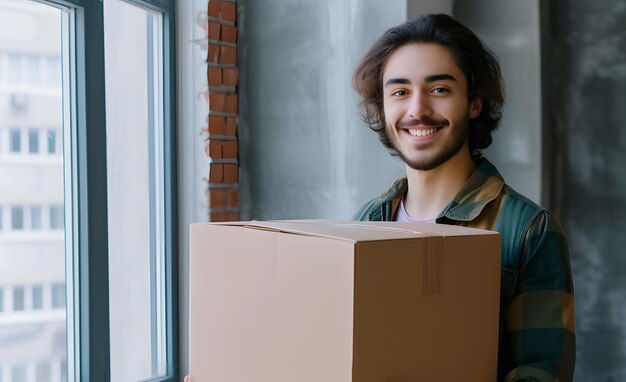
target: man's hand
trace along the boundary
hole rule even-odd
[[[190,378],[188,374],[187,376],[184,377],[184,382],[190,382]]]

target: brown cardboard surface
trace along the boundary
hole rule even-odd
[[[311,220],[307,221],[200,223],[191,225],[190,298],[190,374],[193,382],[234,381],[240,382],[343,381],[494,381],[496,374],[500,261],[499,236],[492,232],[437,225],[420,226],[397,223],[381,224]]]

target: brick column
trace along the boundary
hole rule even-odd
[[[237,65],[237,5],[235,0],[208,0],[208,55],[207,60],[208,68],[207,72],[209,88],[208,94],[209,112],[206,130],[208,137],[206,141],[206,152],[210,161],[210,169],[207,194],[209,210],[209,221],[239,220],[238,156],[237,126],[238,116],[238,85],[239,73]]]

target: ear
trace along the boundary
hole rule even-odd
[[[475,118],[479,116],[482,110],[482,102],[483,102],[482,98],[477,97],[470,101],[469,108],[469,118],[471,119]]]

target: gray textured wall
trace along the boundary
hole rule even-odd
[[[568,235],[575,286],[576,316],[578,350],[575,381],[626,381],[626,103],[626,0],[590,1],[586,0],[550,1],[549,28],[552,49],[548,51],[551,59],[550,77],[552,93],[552,139],[554,184],[553,203]]]
[[[546,204],[542,197],[542,105],[539,0],[464,0],[454,2],[454,16],[463,22],[479,35],[496,54],[500,62],[506,89],[506,101],[501,126],[493,133],[494,143],[484,153],[487,158],[494,163],[507,182],[518,191],[538,203]]]
[[[390,158],[373,133],[361,123],[357,108],[358,100],[351,86],[352,71],[375,38],[387,28],[404,20],[406,16],[406,6],[393,7],[388,3],[371,0],[304,0],[295,2],[290,0],[239,0],[241,81],[240,158],[241,216],[246,219],[333,218],[349,219],[362,202],[380,192],[396,177],[405,171],[401,163]]]

